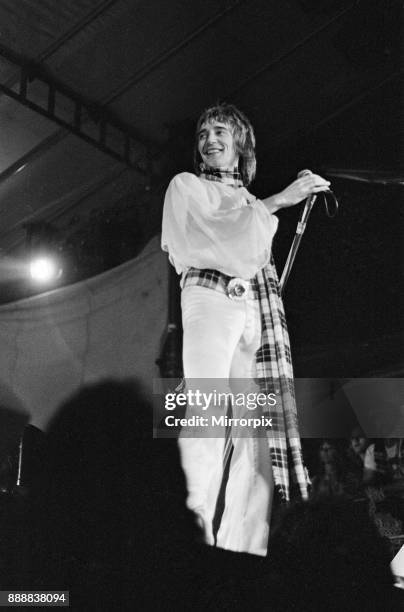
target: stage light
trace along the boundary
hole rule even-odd
[[[41,256],[32,260],[29,265],[30,276],[33,281],[40,284],[46,284],[51,283],[59,279],[62,273],[62,269],[57,259],[47,256]]]
[[[43,221],[38,221],[25,224],[26,234],[26,252],[27,274],[33,284],[41,286],[54,286],[59,285],[58,281],[62,274],[64,263],[60,255],[60,248],[58,240],[58,231],[50,223]]]

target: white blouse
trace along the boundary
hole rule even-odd
[[[170,183],[165,196],[162,231],[162,249],[168,251],[170,260],[179,275],[190,267],[216,269],[228,275],[248,279],[252,278],[270,259],[272,240],[278,225],[278,218],[269,212],[262,201],[258,200],[243,187],[238,189],[219,182],[207,180],[185,172],[175,176]]]

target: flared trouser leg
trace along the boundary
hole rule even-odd
[[[233,301],[220,292],[197,286],[191,286],[184,289],[182,295],[182,310],[184,334],[183,349],[184,377],[196,386],[209,392],[213,386],[219,391],[230,390],[228,384],[229,378],[250,380],[254,370],[256,350],[260,347],[261,333],[261,324],[258,300]],[[225,507],[217,538],[218,546],[232,550],[257,554],[265,554],[268,535],[268,524],[273,488],[272,470],[267,442],[261,431],[243,429],[239,433],[235,427],[232,433],[234,447],[226,491]],[[204,527],[207,542],[213,544],[212,523],[223,474],[224,428],[216,426],[210,431],[203,429],[203,437],[198,437],[197,430],[184,428],[179,440],[183,468],[186,476],[188,491],[188,507],[198,515]],[[227,405],[219,405],[209,410],[209,414],[225,415]],[[251,416],[246,409],[233,406],[233,417]],[[188,406],[186,416],[205,414],[200,407]]]

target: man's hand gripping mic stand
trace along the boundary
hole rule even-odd
[[[297,225],[295,236],[284,267],[279,284],[281,295],[282,295],[291,271],[296,255],[312,209],[317,198],[317,194],[312,194],[307,197],[305,205]],[[338,203],[334,195],[329,189],[326,193],[332,194],[336,209],[334,216],[329,214],[328,205],[327,201],[325,199],[327,213],[329,217],[335,216],[338,209]],[[298,173],[298,179],[308,174],[312,174],[310,170],[303,170]]]

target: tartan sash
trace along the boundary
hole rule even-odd
[[[266,430],[270,452],[275,485],[278,489],[283,500],[287,502],[290,498],[290,471],[293,480],[298,485],[302,499],[307,499],[308,495],[307,484],[307,476],[303,461],[298,425],[290,345],[282,299],[280,293],[276,269],[272,257],[271,262],[257,273],[256,278],[258,283],[262,330],[261,346],[256,353],[256,373],[258,385],[263,392],[267,393],[276,392],[277,403],[272,406],[266,406],[264,414],[272,419],[272,426]]]

